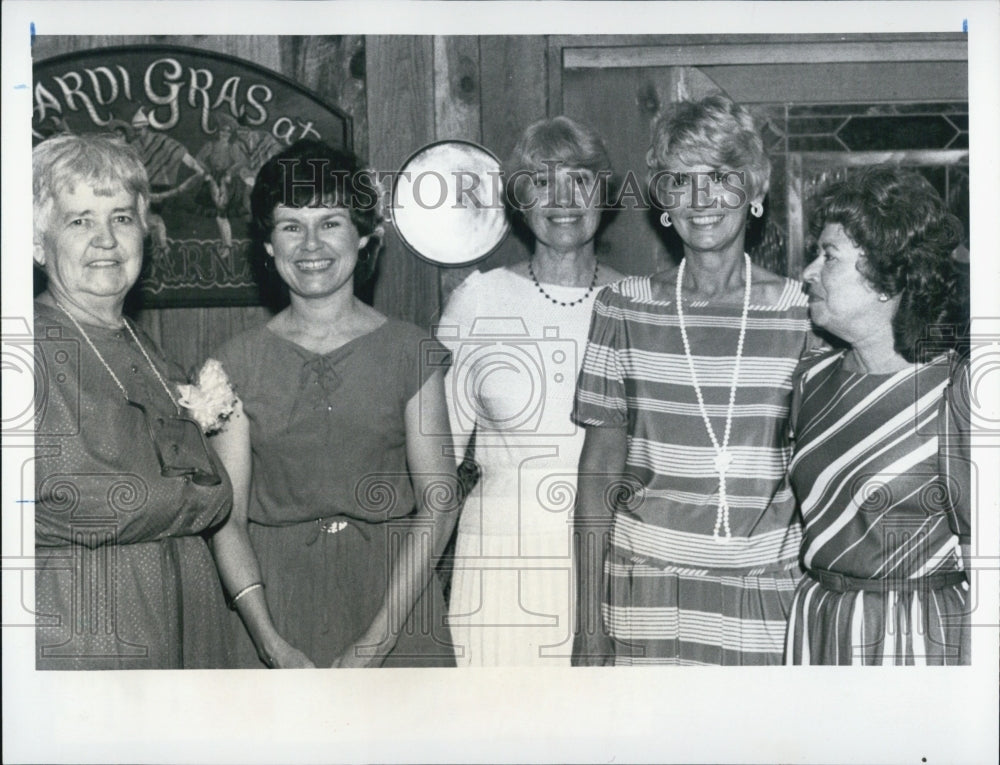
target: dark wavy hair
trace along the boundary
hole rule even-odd
[[[857,261],[857,268],[877,291],[901,298],[892,323],[895,351],[909,362],[923,361],[941,350],[941,339],[954,338],[956,347],[967,329],[968,313],[967,288],[952,253],[962,240],[963,232],[961,222],[952,214],[930,182],[918,173],[894,167],[872,167],[830,185],[820,192],[810,222],[811,232],[816,239],[826,224],[840,224],[849,238],[865,255]]]
[[[380,194],[374,173],[365,167],[359,158],[351,152],[333,147],[319,140],[302,139],[268,160],[260,169],[250,196],[251,217],[250,232],[253,241],[255,258],[266,259],[263,243],[269,242],[274,228],[274,211],[277,206],[304,207],[320,204],[342,206],[346,209],[360,236],[370,238],[361,252],[355,272],[355,284],[364,284],[374,273],[383,234]]]

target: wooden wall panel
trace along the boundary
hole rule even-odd
[[[479,38],[471,36],[436,36],[434,40],[434,73],[435,135],[437,139],[461,139],[482,143],[482,100]],[[476,267],[439,268],[439,280],[442,308],[452,290],[460,284]]]
[[[504,161],[508,156],[524,129],[531,123],[549,115],[549,99],[546,61],[547,57],[546,40],[544,36],[485,36],[480,38],[480,56],[482,75],[482,143]],[[524,260],[531,254],[530,243],[512,232],[497,251],[479,266],[480,270],[487,270]]]
[[[545,37],[539,36],[485,36],[480,39],[481,63],[483,74],[482,96],[483,100],[483,142],[503,159],[510,152],[525,127],[535,121],[549,115],[548,102]]]
[[[479,38],[472,36],[439,36],[434,38],[434,79],[435,135],[438,140],[450,139],[481,140],[481,103]]]
[[[433,38],[426,36],[368,36],[366,42],[367,64],[368,117],[371,165],[378,171],[396,171],[413,151],[434,140],[435,107],[433,77]],[[416,257],[406,248],[390,225],[386,227],[386,234],[374,296],[374,306],[386,314],[428,326],[437,312],[440,299],[438,268]]]
[[[484,36],[480,37],[435,37],[436,138],[462,138],[479,142],[504,161],[526,126],[547,115],[548,100],[545,38],[540,36]],[[441,300],[445,301],[452,290],[474,270],[487,270],[523,260],[530,255],[530,244],[512,232],[493,255],[476,266],[441,269]]]
[[[291,36],[279,38],[280,72],[299,84],[314,91],[330,103],[338,106],[352,117],[354,150],[362,158],[369,157],[367,112],[367,97],[365,85],[366,65],[365,36],[317,36],[307,37]]]

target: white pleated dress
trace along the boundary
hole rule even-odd
[[[577,305],[557,305],[539,291],[532,280],[503,268],[484,273],[474,272],[452,294],[439,325],[438,338],[453,352],[452,364],[446,382],[451,427],[460,446],[476,430],[475,456],[482,476],[464,506],[459,522],[448,616],[458,666],[570,666],[574,601],[571,546],[578,463],[585,431],[570,420],[577,377],[584,354],[594,298],[598,290],[543,284],[545,291],[558,301]]]

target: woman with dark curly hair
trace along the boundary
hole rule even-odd
[[[300,141],[269,160],[260,170],[251,197],[253,235],[287,289],[290,304],[265,324],[233,337],[217,354],[242,399],[229,423],[213,442],[234,483],[234,509],[229,521],[212,541],[222,579],[251,639],[241,641],[242,665],[275,667],[454,666],[453,651],[444,619],[444,597],[432,567],[454,525],[457,488],[454,464],[444,447],[450,440],[442,379],[448,352],[418,327],[387,317],[354,296],[355,278],[372,276],[382,230],[376,188],[355,156],[317,141]]]
[[[967,554],[970,540],[970,469],[967,459],[968,371],[953,347],[965,327],[950,325],[961,315],[957,271],[951,256],[961,237],[961,226],[929,183],[918,174],[894,168],[872,168],[830,187],[821,194],[811,226],[818,237],[818,256],[803,273],[810,290],[810,315],[815,324],[844,341],[848,347],[809,353],[798,366],[793,411],[795,450],[789,474],[805,523],[801,556],[806,575],[796,593],[786,643],[786,662],[798,664],[961,664],[969,662]]]

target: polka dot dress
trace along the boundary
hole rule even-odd
[[[129,333],[86,326],[88,336],[139,407],[129,404],[94,352],[61,312],[36,302],[36,465],[36,666],[40,669],[142,669],[227,666],[231,662],[232,637],[219,579],[202,533],[223,521],[231,505],[231,487],[223,469],[203,445],[195,427],[175,421],[176,410]],[[140,332],[140,340],[165,379],[180,379],[179,371],[169,366],[153,342]],[[219,477],[216,484],[191,479],[195,470]],[[164,470],[163,465],[190,470]]]

